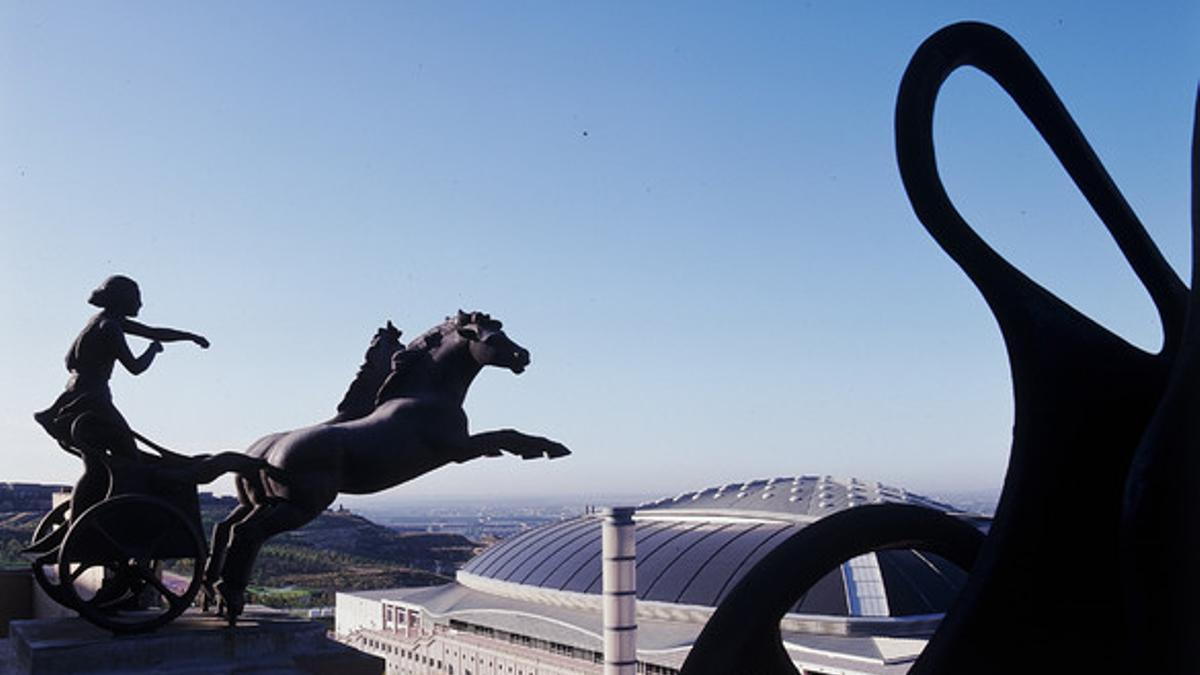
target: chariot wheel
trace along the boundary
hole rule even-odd
[[[59,550],[57,575],[64,604],[75,609],[91,623],[118,633],[134,633],[152,630],[167,623],[184,612],[192,603],[201,585],[206,548],[198,525],[173,506],[157,498],[139,495],[121,495],[95,504],[72,523]]]
[[[67,524],[69,518],[70,504],[70,500],[65,500],[55,507],[40,520],[31,539],[31,545],[35,544],[54,531]]]
[[[38,524],[31,539],[31,548],[38,548],[38,543],[54,546],[48,551],[44,551],[37,555],[32,564],[33,575],[38,584],[51,599],[60,604],[66,604],[58,576],[58,551],[59,545],[48,538],[62,528],[62,535],[69,524],[70,500],[61,503],[44,516]]]

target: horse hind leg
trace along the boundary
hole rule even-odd
[[[219,599],[215,589],[215,584],[220,578],[233,526],[248,516],[254,508],[245,484],[246,478],[238,477],[235,482],[238,504],[226,517],[214,526],[210,551],[205,568],[203,584],[204,596],[202,602],[202,610],[207,612],[212,604],[217,603]]]
[[[279,500],[268,503],[255,505],[248,515],[232,525],[219,579],[214,588],[226,606],[226,617],[230,624],[234,624],[244,608],[245,594],[256,558],[266,540],[277,534],[298,528],[312,520],[319,512],[285,501]]]

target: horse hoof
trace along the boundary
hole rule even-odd
[[[203,581],[199,595],[201,602],[201,610],[206,613],[215,604],[216,598],[216,593],[212,584],[208,580]]]
[[[232,588],[221,582],[216,582],[215,589],[219,598],[219,607],[223,607],[226,620],[230,626],[235,625],[237,617],[243,612],[245,600],[244,595],[244,589],[236,588]]]

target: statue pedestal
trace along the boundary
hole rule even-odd
[[[41,619],[11,622],[10,637],[18,673],[33,675],[69,673],[168,673],[173,675],[280,673],[359,675],[383,675],[384,659],[363,653],[327,638],[324,625],[251,605],[232,630],[218,617],[191,609],[166,626],[147,634],[115,636],[78,618]]]

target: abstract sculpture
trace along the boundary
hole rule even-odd
[[[974,564],[984,535],[965,521],[933,509],[903,504],[885,504],[855,507],[827,516],[800,530],[775,547],[742,578],[710,618],[689,653],[682,672],[691,675],[721,675],[740,672],[762,674],[797,672],[781,643],[780,622],[798,599],[831,570],[846,560],[879,549],[915,549],[935,553],[967,570]]]
[[[1131,635],[1130,669],[1150,673],[1200,673],[1200,651],[1195,642],[1200,633],[1200,573],[1200,389],[1200,98],[1198,94],[1194,120],[1192,154],[1192,283],[1186,322],[1167,389],[1133,459],[1128,476],[1122,519],[1122,581],[1127,610],[1125,623]]]
[[[1122,502],[1133,454],[1164,394],[1170,370],[1181,346],[1188,291],[1161,255],[1041,73],[1015,41],[997,29],[980,24],[959,24],[937,32],[917,50],[902,80],[896,108],[897,155],[902,178],[917,215],[938,242],[979,288],[1001,327],[1011,364],[1015,404],[1014,440],[1005,485],[991,530],[964,590],[912,673],[1007,672],[1028,666],[1027,654],[1037,653],[1047,672],[1108,672],[1120,667],[1112,657],[1126,648],[1120,580]],[[973,65],[991,76],[1009,93],[1042,135],[1109,231],[1155,303],[1166,339],[1159,354],[1149,354],[1131,345],[1070,307],[1007,263],[968,227],[951,203],[936,172],[931,121],[937,92],[947,76],[961,65]],[[1069,582],[1047,571],[1070,569]]]
[[[940,30],[919,47],[902,79],[896,107],[896,143],[900,174],[917,216],[939,244],[976,284],[998,321],[1010,359],[1015,399],[1014,439],[1000,504],[964,589],[910,672],[914,675],[1027,672],[1200,672],[1200,652],[1194,646],[1200,623],[1193,609],[1200,595],[1195,569],[1200,568],[1200,509],[1197,505],[1200,375],[1200,298],[1189,292],[1158,251],[1044,77],[1018,44],[997,28],[977,23],[961,23]],[[1132,346],[1054,296],[1004,260],[970,228],[952,204],[938,176],[932,137],[933,109],[939,89],[951,72],[968,64],[994,77],[1033,123],[1105,225],[1156,305],[1166,339],[1156,355]],[[807,590],[806,584],[789,585],[785,605],[774,596],[779,590],[754,585],[756,568],[732,591],[696,644],[683,670],[685,674],[716,672],[703,664],[724,649],[764,648],[764,620]],[[904,523],[887,511],[864,512],[856,522],[867,539],[809,536],[806,549],[768,557],[761,563],[807,582],[870,545],[885,547],[915,540],[938,552],[951,540],[921,538],[931,525],[916,517]],[[788,659],[767,657],[758,672],[795,673]],[[1194,261],[1200,254],[1200,207],[1193,201]],[[739,636],[739,625],[760,626],[758,637]]]

